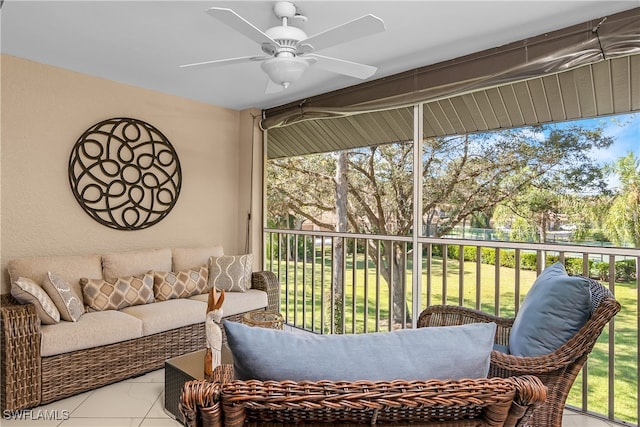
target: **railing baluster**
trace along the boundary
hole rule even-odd
[[[447,292],[448,282],[447,278],[448,274],[448,244],[442,244],[442,272],[443,270],[442,277],[442,304],[447,304],[447,296],[448,298]]]
[[[342,244],[341,248],[342,256],[342,267],[341,276],[342,280],[341,301],[340,300],[341,308],[341,317],[340,321],[341,323],[340,328],[341,334],[346,334],[346,273],[347,269],[346,262],[346,251],[347,243],[346,238],[342,238]]]
[[[306,299],[307,291],[307,276],[306,272],[307,268],[307,236],[302,236],[303,244],[302,274],[302,327],[306,328],[307,323],[307,319],[306,315],[307,311],[307,297]]]
[[[321,239],[321,250],[320,261],[321,265],[320,270],[320,308],[320,330],[323,334],[325,330],[325,309],[326,311],[325,302],[326,297],[325,292],[325,240],[323,236]]]
[[[331,302],[330,313],[331,316],[330,321],[330,333],[335,333],[335,293],[333,290],[333,283],[329,283],[329,290],[331,291],[330,296],[330,304]],[[331,240],[331,267],[330,271],[331,275],[330,276],[332,281],[335,273],[334,270],[334,264],[333,259],[335,259],[335,249],[336,245],[334,236]]]
[[[426,273],[427,281],[426,292],[427,290],[426,297],[426,305],[427,307],[432,305],[432,263],[433,243],[426,243]]]
[[[401,281],[403,289],[402,290],[402,295],[403,299],[402,302],[403,312],[402,314],[403,316],[401,324],[403,329],[405,329],[407,324],[406,320],[408,316],[408,303],[407,305],[408,297],[408,292],[409,292],[407,284],[407,275],[408,273],[406,268],[404,273],[401,272],[402,276]],[[408,265],[408,257],[407,242],[405,242],[400,244],[404,245],[403,246],[404,259],[403,262],[405,266]]]
[[[358,242],[357,238],[353,238],[352,264],[352,303],[351,307],[352,313],[352,323],[351,328],[353,334],[357,333],[357,327],[356,329],[357,321],[357,246]]]
[[[637,334],[630,344],[621,345],[619,328],[632,316],[636,332],[640,325],[640,317],[636,316],[640,294],[638,271],[640,256],[638,249],[491,241],[472,241],[452,238],[418,237],[417,256],[408,254],[409,242],[415,244],[413,237],[393,236],[375,236],[359,234],[294,230],[275,230],[265,230],[265,268],[277,274],[281,285],[281,307],[286,323],[319,333],[355,333],[406,328],[407,315],[418,316],[421,304],[449,303],[448,273],[457,267],[457,296],[451,295],[451,303],[473,306],[465,292],[469,285],[475,286],[475,308],[491,312],[491,289],[486,289],[493,280],[495,314],[510,315],[519,311],[522,297],[538,275],[555,259],[565,264],[569,272],[588,276],[600,269],[594,262],[609,264],[603,273],[611,291],[615,294],[617,286],[624,305],[620,316],[608,324],[608,341],[600,342],[594,350],[601,354],[600,358],[591,358],[583,368],[577,388],[582,387],[581,393],[569,395],[579,411],[592,413],[597,409],[600,417],[619,422],[622,413],[626,424],[633,424],[640,415],[640,406],[636,403],[640,396],[640,389],[635,384],[632,392],[622,387],[622,381],[632,379],[640,384],[640,371],[621,358],[629,355],[617,354],[629,346],[637,350],[640,343]],[[623,259],[634,259],[635,276],[622,285],[615,280],[623,269],[615,264]],[[343,280],[342,299],[336,299],[332,282],[334,273]],[[442,248],[442,270],[434,271],[434,245]],[[333,263],[336,239],[341,239],[342,265]],[[493,267],[483,263],[483,249],[496,252]],[[464,250],[470,247],[476,250],[475,260],[464,260]],[[408,278],[417,261],[421,267],[413,270],[420,278],[409,283]],[[434,299],[441,291],[435,283],[442,276],[442,302]],[[514,271],[513,301],[511,297],[511,274],[504,270],[512,267]],[[475,279],[466,282],[465,270],[475,271]],[[450,258],[449,245],[459,250],[458,256]],[[636,351],[633,360],[640,366],[640,352]],[[593,392],[598,388],[603,390],[596,402]],[[370,259],[376,261],[375,272],[369,268]],[[342,323],[337,322],[337,311],[341,309]],[[626,378],[616,377],[616,370],[623,372]],[[600,372],[608,368],[608,379]],[[347,288],[347,278],[351,279],[351,289]],[[395,282],[399,288],[395,290],[389,285]],[[633,296],[629,297],[629,289],[635,288]],[[358,244],[364,244],[363,252],[358,249]],[[629,407],[628,400],[637,406]],[[475,268],[467,264],[476,262]],[[353,299],[347,304],[347,296]],[[409,306],[409,300],[417,302]],[[352,269],[349,273],[347,260]],[[310,249],[313,257],[308,259]],[[380,325],[386,321],[386,327]]]
[[[520,258],[521,252],[519,248],[516,247],[514,257],[514,298],[514,317],[518,313],[520,306],[520,280],[521,262]]]
[[[393,246],[393,242],[389,242],[388,245],[391,245],[389,253],[390,253],[389,266],[389,275],[390,277],[388,289],[389,297],[389,312],[388,319],[389,317],[388,326],[388,330],[391,331],[393,327],[394,317],[394,309],[393,311],[394,299],[393,284],[395,283],[394,278],[394,271],[395,273],[394,264],[395,264],[393,259],[394,253]]]
[[[368,324],[369,298],[369,291],[368,268],[369,257],[368,254],[369,244],[368,239],[363,240],[364,252],[364,314],[364,325],[363,332],[366,333],[369,331]]]
[[[316,322],[316,281],[316,236],[311,236],[312,250],[312,256],[311,279],[311,308],[312,306],[311,320],[312,330],[315,331],[317,327]]]
[[[501,252],[498,246],[495,250],[495,260],[494,291],[494,312],[496,316],[500,316],[500,256]]]
[[[274,253],[273,238],[274,233],[268,233],[268,239],[270,251],[269,252],[269,271],[273,271],[273,257]]]
[[[458,270],[459,284],[459,291],[458,289],[459,295],[458,302],[459,306],[464,306],[464,246],[459,244],[459,266]]]
[[[482,303],[481,290],[482,288],[481,283],[482,247],[478,246],[476,249],[476,299],[475,308],[480,311],[482,307]]]
[[[285,262],[284,267],[284,271],[286,287],[285,301],[286,309],[286,320],[289,321],[290,300],[289,277],[289,239],[288,235],[285,235],[285,249],[284,260]]]
[[[376,332],[380,331],[380,311],[381,289],[381,283],[380,279],[381,275],[380,271],[381,261],[380,241],[376,239],[376,260],[377,258],[376,267],[376,329],[375,327]]]
[[[293,293],[294,319],[294,325],[298,326],[298,316],[299,312],[298,307],[298,282],[299,284],[298,275],[298,236],[299,235],[295,234],[293,243],[294,247],[293,260],[294,265],[293,276],[294,284],[293,282],[294,295]]]

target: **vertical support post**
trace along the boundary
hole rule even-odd
[[[412,254],[412,328],[416,328],[418,317],[421,311],[422,277],[421,249],[422,247],[418,240],[422,233],[422,198],[423,193],[422,182],[423,169],[422,154],[423,120],[423,103],[414,105],[413,114],[414,131],[413,134],[413,176],[414,180],[413,187],[413,222],[412,245],[413,249]]]

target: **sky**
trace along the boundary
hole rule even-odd
[[[640,159],[640,113],[611,116],[594,118],[568,122],[556,123],[556,126],[570,125],[576,123],[587,128],[595,128],[601,126],[604,128],[604,135],[612,138],[614,142],[611,146],[606,149],[595,149],[589,154],[601,165],[613,163],[618,159],[627,155],[631,152],[635,154],[636,158]],[[620,185],[619,179],[612,175],[609,179],[608,185],[609,189],[614,190]],[[545,138],[541,134],[540,137]]]
[[[614,142],[611,147],[606,150],[594,150],[593,155],[596,158],[602,163],[606,162],[610,163],[621,157],[625,156],[630,152],[635,153],[636,157],[640,158],[640,114],[630,114],[584,120],[584,122],[594,126],[601,124],[605,127],[605,136],[609,136],[613,138]]]
[[[612,163],[621,157],[627,156],[630,152],[635,154],[636,158],[640,159],[640,114],[637,113],[633,114],[629,114],[597,118],[593,119],[587,119],[581,122],[588,126],[596,127],[600,125],[604,127],[604,135],[613,138],[614,142],[608,149],[599,149],[593,150],[592,155],[600,164]],[[608,185],[609,189],[614,190],[620,186],[620,181],[617,176],[609,176],[609,180]]]

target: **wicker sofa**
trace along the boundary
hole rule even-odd
[[[204,322],[206,314],[207,293],[166,300],[114,310],[85,312],[77,321],[63,321],[53,324],[42,324],[33,304],[20,304],[10,294],[2,295],[0,318],[2,333],[0,337],[2,387],[0,391],[2,410],[18,410],[37,406],[162,368],[166,359],[204,348],[205,344]],[[74,256],[33,257],[10,260],[7,266],[11,284],[20,277],[27,277],[40,284],[49,272],[54,272],[68,282],[78,295],[82,295],[81,278],[104,279],[149,273],[153,271],[181,272],[197,266],[208,265],[209,257],[222,255],[222,247],[206,248],[164,248],[144,251]],[[279,284],[275,274],[268,272],[252,272],[251,288],[245,292],[229,292],[225,301],[225,319],[238,321],[245,312],[261,309],[274,309],[278,308]]]
[[[210,381],[190,381],[185,384],[181,398],[180,409],[188,427],[284,426],[304,424],[309,425],[400,425],[461,427],[466,426],[525,426],[535,408],[546,400],[546,388],[536,376],[450,380],[406,381],[358,381],[348,382],[326,381],[303,382],[283,381],[234,380],[233,365],[223,365],[216,368]]]
[[[488,323],[437,328],[417,328],[365,334],[317,334],[257,328],[231,322],[223,322],[227,337],[227,344],[233,356],[233,365],[223,365],[216,368],[208,381],[191,381],[184,385],[179,406],[187,426],[295,425],[299,424],[412,425],[487,426],[524,425],[532,411],[546,399],[546,388],[537,377],[487,378],[497,325]]]

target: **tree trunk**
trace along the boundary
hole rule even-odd
[[[546,241],[547,230],[548,222],[548,217],[547,215],[544,211],[541,216],[541,218],[539,226],[539,239],[540,243],[545,243]]]
[[[384,258],[381,263],[381,273],[390,288],[390,294],[393,300],[391,317],[390,324],[399,323],[406,325],[411,323],[411,314],[406,302],[406,257],[405,244],[398,242],[386,242],[382,242],[383,249],[382,253]]]

